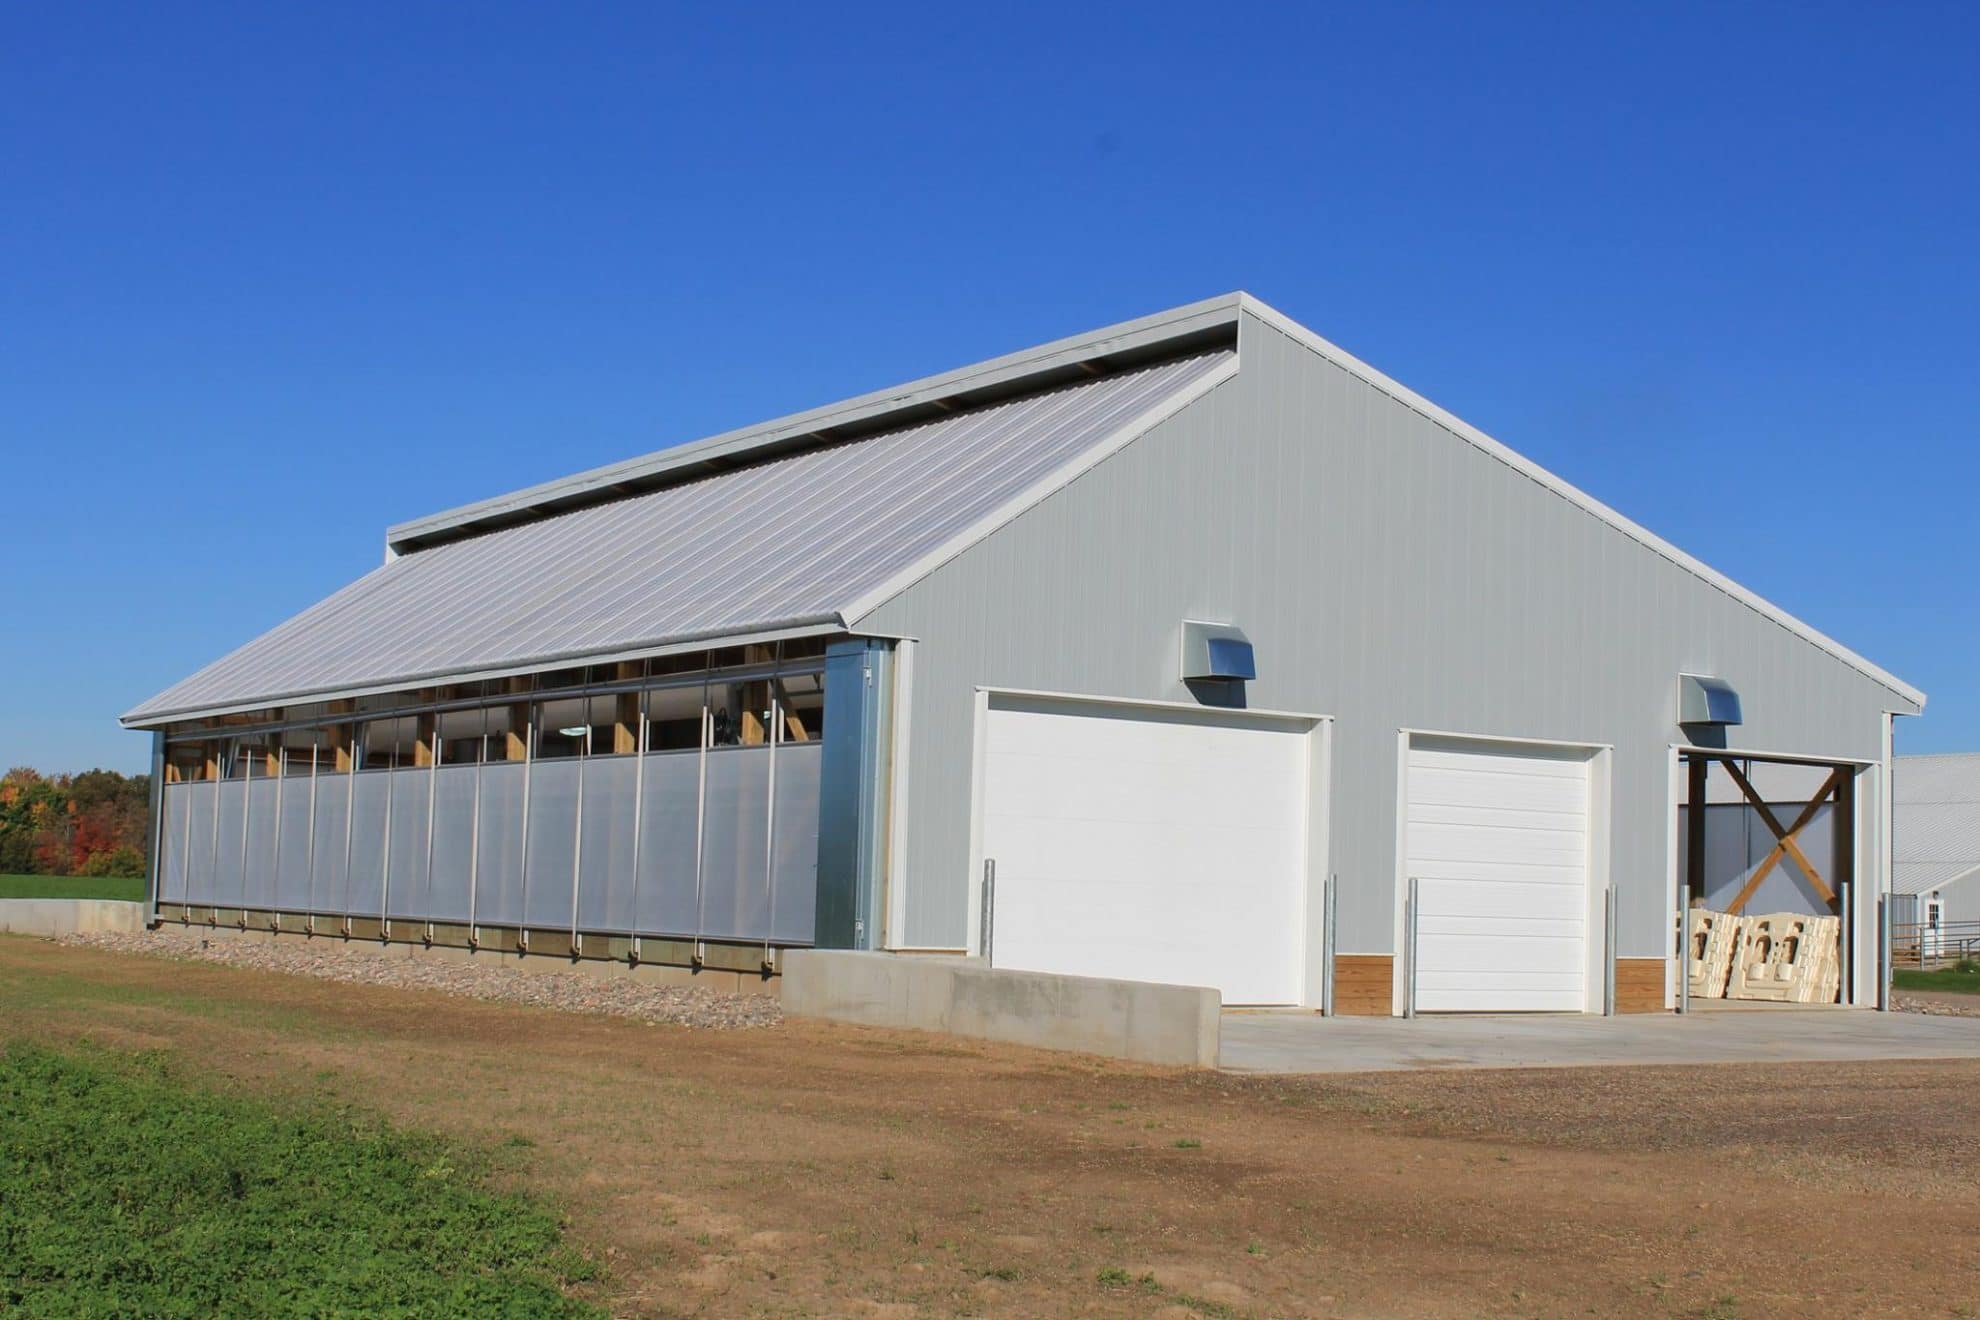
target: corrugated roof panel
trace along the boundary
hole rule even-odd
[[[698,639],[829,621],[1030,490],[1118,437],[1122,430],[1229,368],[1236,353],[1222,350],[1134,370],[450,543],[395,559],[139,706],[123,718],[134,725],[229,707],[284,701],[507,667],[524,667]]]
[[[1980,869],[1980,864],[1930,862],[1894,863],[1892,888],[1895,893],[1918,894],[1941,888],[1950,883],[1971,875]]]
[[[1894,886],[1898,892],[1920,893],[1980,868],[1980,754],[1951,754],[1896,757],[1892,782]]]

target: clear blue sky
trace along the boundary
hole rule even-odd
[[[1980,397],[1980,27],[1970,6],[1249,6],[948,8],[513,6],[15,6],[0,23],[0,415],[10,564],[0,583],[0,764],[141,769],[148,741],[117,729],[117,713],[375,565],[388,522],[1237,287],[1257,294],[1931,693],[1928,716],[1900,725],[1901,750],[1980,748],[1974,444]]]

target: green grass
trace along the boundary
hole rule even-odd
[[[145,882],[142,878],[59,876],[0,874],[0,899],[17,898],[74,898],[143,901]]]
[[[223,1093],[184,1081],[161,1057],[86,1049],[68,1054],[17,1041],[0,1054],[0,1313],[21,1316],[275,1314],[475,1314],[545,1316],[594,1314],[559,1286],[591,1276],[589,1263],[562,1244],[557,1216],[525,1198],[490,1190],[481,1153],[437,1138],[397,1132],[359,1114]]]
[[[1952,966],[1936,970],[1894,969],[1892,975],[1895,989],[1906,990],[1980,994],[1980,962],[1968,960]]]

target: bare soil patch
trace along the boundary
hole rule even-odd
[[[1980,1294],[1980,1062],[1437,1073],[1294,1079],[1166,1071],[927,1036],[790,1022],[753,1031],[713,1031],[0,938],[0,1034],[165,1047],[257,1091],[327,1094],[512,1152],[514,1177],[558,1199],[611,1272],[594,1296],[625,1315],[1793,1315],[1952,1315]]]

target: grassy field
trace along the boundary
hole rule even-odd
[[[1928,971],[1897,969],[1893,970],[1893,984],[1898,990],[1980,994],[1980,963],[1964,963],[1957,966]]]
[[[144,896],[145,881],[141,878],[0,874],[0,899],[19,898],[78,898],[141,901]]]
[[[187,1081],[161,1055],[76,1046],[60,1049],[15,1040],[0,1056],[0,1312],[19,1315],[402,1314],[586,1315],[592,1309],[566,1295],[560,1285],[591,1273],[585,1259],[562,1245],[558,1218],[537,1204],[484,1186],[484,1158],[464,1144],[399,1133],[371,1118],[319,1103],[278,1105]]]
[[[566,1239],[610,1271],[572,1291],[623,1316],[909,1316],[1256,1317],[1315,1315],[1959,1316],[1971,1297],[1980,1220],[1980,1060],[1418,1072],[1305,1078],[1166,1071],[978,1042],[792,1020],[772,1029],[710,1031],[107,952],[0,935],[0,1037],[68,1054],[106,1048],[164,1051],[168,1097],[193,1084],[290,1113],[358,1113],[486,1153],[489,1189],[543,1199],[567,1216]],[[284,1127],[243,1126],[220,1142],[199,1136],[200,1170],[236,1168],[253,1194],[339,1214],[352,1188],[384,1187],[421,1224],[407,1186],[452,1187],[425,1152],[341,1182],[339,1197],[318,1197],[309,1184],[340,1167],[317,1153],[291,1158]],[[164,1260],[238,1259],[226,1243],[175,1242],[169,1221],[213,1203],[189,1199],[185,1210],[144,1219]],[[137,1181],[71,1163],[136,1220],[162,1191],[149,1170]],[[446,1313],[442,1302],[260,1309]],[[406,1240],[364,1218],[365,1243],[382,1239],[395,1276]],[[301,1253],[332,1258],[308,1217]],[[248,1175],[273,1167],[296,1175],[265,1187]],[[143,1299],[93,1313],[149,1313]],[[18,1254],[0,1223],[0,1261]],[[24,1107],[0,1093],[0,1115]]]

